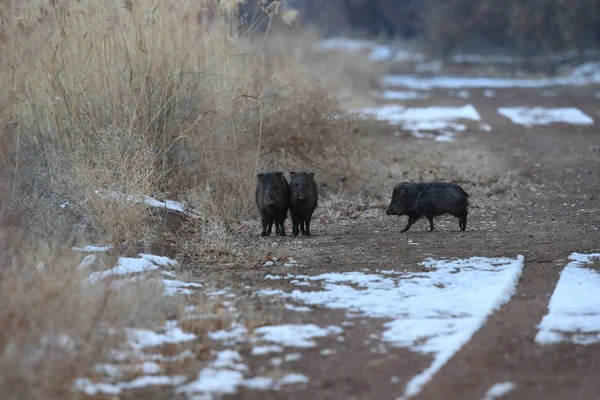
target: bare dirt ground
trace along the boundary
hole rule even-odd
[[[600,360],[600,345],[581,346],[566,344],[539,347],[533,340],[561,271],[570,253],[600,250],[600,181],[600,136],[595,125],[579,126],[562,124],[528,127],[516,125],[496,112],[500,106],[576,107],[597,121],[600,116],[593,88],[558,88],[555,97],[543,97],[540,90],[497,90],[494,98],[485,97],[482,90],[470,90],[469,100],[447,95],[447,91],[434,91],[427,105],[474,105],[491,132],[480,131],[477,123],[469,124],[469,130],[458,134],[455,142],[443,143],[395,135],[396,128],[382,124],[363,133],[371,155],[366,162],[372,166],[363,177],[381,186],[380,192],[370,191],[337,196],[325,190],[311,229],[314,236],[293,238],[289,219],[286,223],[288,237],[260,238],[258,224],[239,234],[238,250],[251,249],[255,257],[244,264],[189,265],[193,276],[216,287],[229,286],[247,313],[259,315],[265,325],[286,323],[345,326],[342,334],[319,339],[317,347],[292,349],[274,356],[300,352],[301,358],[282,363],[276,371],[300,373],[310,378],[306,385],[291,385],[269,391],[241,388],[224,399],[394,399],[402,394],[407,382],[430,364],[433,358],[401,348],[384,346],[376,339],[382,330],[382,319],[356,317],[350,325],[344,311],[313,307],[311,312],[286,311],[280,304],[251,295],[260,289],[304,290],[285,280],[266,280],[264,276],[290,273],[316,275],[321,273],[372,270],[419,270],[417,264],[426,258],[513,257],[524,255],[525,265],[514,297],[489,318],[481,330],[439,371],[416,398],[423,399],[480,399],[493,384],[509,380],[517,386],[504,399],[600,399],[600,382],[596,378]],[[426,219],[419,221],[406,233],[400,233],[406,218],[388,217],[384,213],[392,186],[403,180],[435,180],[456,180],[471,195],[471,208],[466,232],[459,232],[457,220],[451,217],[436,218],[436,230],[429,233]],[[252,376],[263,375],[271,369],[273,354],[245,359]],[[266,259],[289,256],[307,267],[264,266]],[[250,348],[240,347],[240,355],[249,354]],[[341,200],[345,207],[332,207],[333,202]],[[157,391],[147,398],[165,398]],[[323,349],[333,350],[335,354],[321,355]]]

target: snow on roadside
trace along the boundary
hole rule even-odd
[[[145,348],[158,346],[166,344],[170,344],[191,341],[197,338],[195,334],[184,332],[177,325],[177,321],[167,321],[159,333],[151,330],[130,328],[126,329],[128,341],[131,348],[135,350],[142,350]]]
[[[371,93],[373,97],[377,97],[384,100],[405,100],[428,99],[429,95],[426,93],[414,91],[385,90],[380,92],[378,91],[374,91]]]
[[[90,284],[94,284],[111,275],[122,275],[134,273],[140,273],[159,269],[159,266],[147,259],[141,258],[119,257],[116,266],[108,270],[95,272],[91,273],[88,279],[89,279]]]
[[[368,107],[358,110],[354,110],[360,115],[370,117],[393,124],[400,124],[403,130],[411,131],[415,137],[422,138],[430,138],[431,135],[435,140],[446,141],[453,141],[454,132],[466,130],[466,126],[453,121],[460,120],[465,120],[480,121],[481,117],[475,108],[470,104],[460,107],[416,107],[408,108],[398,105],[385,105],[377,107]],[[446,137],[442,139],[436,139],[437,136],[420,132],[423,131],[437,131]]]
[[[376,62],[389,60],[409,62],[412,61],[424,61],[424,54],[410,52],[405,50],[393,50],[390,46],[381,44],[368,40],[353,39],[341,37],[334,37],[319,41],[315,47],[316,52],[335,51],[343,51],[351,53],[355,53],[359,51],[369,51],[368,60]]]
[[[594,123],[593,119],[578,109],[573,107],[561,108],[527,107],[502,107],[497,109],[499,114],[509,119],[514,123],[520,125],[524,125],[529,127],[533,125],[548,125],[554,123],[565,123],[575,125],[590,125]]]
[[[520,88],[543,88],[555,86],[581,86],[596,83],[600,83],[600,63],[585,63],[573,69],[569,75],[560,77],[550,78],[520,79],[496,78],[449,76],[442,76],[424,77],[416,75],[388,75],[384,76],[381,82],[384,86],[393,87],[399,87],[416,90],[449,89],[497,89]]]
[[[558,282],[548,304],[548,312],[542,319],[538,326],[539,330],[535,338],[535,342],[541,345],[550,345],[562,342],[570,342],[581,345],[587,345],[600,342],[600,272],[596,269],[585,267],[594,262],[600,262],[600,253],[585,254],[573,253],[569,257],[570,261],[561,272]]]
[[[77,247],[72,247],[72,250],[79,252],[104,252],[109,250],[113,248],[113,245],[101,246],[87,245],[81,248]]]
[[[262,390],[279,389],[284,385],[308,383],[309,379],[306,376],[294,373],[285,375],[278,379],[270,377],[259,377],[245,378],[243,372],[249,368],[241,362],[242,358],[238,351],[232,350],[223,350],[218,352],[212,352],[216,355],[216,359],[200,371],[195,380],[177,388],[175,393],[184,393],[192,398],[192,395],[200,393],[204,395],[222,394],[234,394],[239,386],[245,386],[249,388]]]
[[[139,258],[125,257],[119,257],[116,267],[103,271],[92,272],[85,283],[92,285],[110,276],[116,276],[136,274],[158,270],[162,267],[173,267],[179,265],[178,262],[167,257],[149,254],[139,253]],[[195,293],[195,290],[203,287],[202,283],[190,282],[185,282],[173,279],[157,279],[164,287],[164,295],[171,296],[178,294],[185,295],[191,295]],[[135,282],[140,280],[140,275],[127,278],[121,279],[112,283],[111,288],[118,289],[129,283]],[[94,255],[87,255],[79,265],[77,269],[84,269],[89,267],[95,263],[96,259]],[[169,277],[175,277],[174,273],[170,271],[161,271],[162,274]],[[86,246],[84,249],[90,247]]]
[[[296,276],[295,279],[321,283],[321,291],[301,291],[296,289],[289,293],[280,290],[262,291],[257,295],[278,296],[305,304],[335,309],[346,309],[349,317],[353,316],[394,319],[384,324],[382,340],[393,346],[406,347],[414,351],[434,355],[434,361],[430,366],[407,383],[403,399],[419,394],[422,388],[471,337],[483,325],[490,314],[511,298],[523,268],[525,258],[519,255],[516,259],[506,258],[487,258],[475,257],[461,260],[439,261],[429,259],[422,263],[427,271],[421,272],[398,271],[329,273],[315,276]]]
[[[510,392],[516,388],[515,384],[511,382],[507,381],[506,382],[498,383],[490,387],[481,400],[493,400],[498,399],[502,397]]]
[[[138,389],[153,386],[173,386],[178,385],[185,381],[187,377],[178,375],[172,376],[151,376],[145,375],[128,382],[109,383],[105,382],[95,382],[88,378],[80,378],[75,381],[74,388],[88,395],[92,396],[100,394],[115,395],[122,393],[123,390],[132,389]]]
[[[135,203],[141,203],[149,207],[160,208],[180,212],[194,218],[200,217],[193,212],[186,209],[182,203],[170,200],[161,201],[149,196],[145,196],[129,194],[124,194],[113,191],[95,190],[95,193],[100,196],[106,198],[111,198],[118,201],[123,199]]]
[[[331,334],[339,334],[344,333],[342,329],[336,326],[329,326],[324,329],[312,324],[302,325],[288,324],[284,325],[266,326],[255,329],[254,333],[258,335],[263,340],[279,344],[286,347],[315,347],[316,343],[311,339],[325,337]]]

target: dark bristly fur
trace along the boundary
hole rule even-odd
[[[415,183],[403,182],[394,187],[391,202],[386,211],[386,215],[408,215],[408,223],[401,232],[406,232],[418,220],[423,216],[426,216],[430,224],[430,231],[434,230],[433,217],[449,214],[459,219],[459,227],[463,232],[466,228],[469,202],[468,201],[469,196],[459,185],[445,182]]]
[[[262,224],[262,228],[261,237],[269,236],[272,231],[272,226],[275,222],[277,236],[285,236],[285,232],[284,223],[287,216],[289,205],[288,190],[289,192],[289,185],[287,180],[282,172],[277,171],[257,174],[257,183],[255,193],[255,201],[261,216]]]
[[[300,172],[290,171],[290,187],[289,191],[290,211],[290,215],[292,219],[293,226],[292,235],[297,236],[300,230],[304,236],[310,236],[310,225],[311,219],[318,202],[318,192],[316,183],[314,179],[314,173]]]

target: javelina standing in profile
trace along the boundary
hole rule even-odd
[[[289,205],[289,200],[288,195],[289,185],[283,173],[278,172],[269,172],[257,174],[257,183],[255,193],[255,201],[261,216],[262,224],[262,228],[261,237],[269,236],[271,234],[273,222],[275,222],[276,232],[278,236],[285,236],[285,232],[284,223],[287,216]]]
[[[406,232],[418,220],[423,216],[426,216],[430,224],[430,231],[434,230],[433,217],[449,214],[459,218],[459,226],[462,232],[466,229],[468,211],[467,211],[469,195],[457,184],[444,182],[416,183],[402,182],[395,187],[392,194],[391,202],[386,211],[386,215],[408,215],[408,223],[401,232]]]
[[[297,237],[300,230],[304,236],[310,236],[310,225],[311,219],[318,202],[318,192],[316,183],[314,179],[314,173],[300,172],[290,171],[290,188],[289,192],[290,210],[293,225],[292,234]]]

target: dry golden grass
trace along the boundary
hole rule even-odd
[[[156,280],[143,279],[124,290],[109,290],[109,281],[83,289],[80,284],[86,274],[76,268],[81,259],[69,246],[97,242],[133,245],[154,241],[166,224],[162,214],[151,213],[141,204],[122,200],[128,195],[183,200],[201,216],[192,222],[196,236],[178,245],[184,251],[197,252],[199,247],[218,245],[226,259],[240,257],[232,241],[232,225],[255,217],[253,194],[256,172],[266,169],[311,169],[332,185],[359,166],[355,159],[359,145],[353,121],[341,116],[340,99],[330,89],[351,83],[354,79],[340,78],[342,69],[309,56],[310,36],[299,36],[294,10],[279,10],[275,2],[265,8],[270,25],[266,34],[252,35],[253,27],[238,27],[237,1],[226,2],[181,0],[163,2],[148,0],[110,2],[51,0],[16,1],[1,2],[0,61],[0,243],[0,377],[0,390],[6,398],[51,399],[78,398],[72,390],[72,379],[89,374],[89,367],[106,360],[107,349],[123,346],[123,335],[107,335],[107,328],[141,327],[156,328],[167,319],[182,318],[185,303],[176,297],[166,298]],[[214,309],[215,317],[208,322],[186,321],[183,328],[198,334],[228,325],[230,317]],[[242,319],[248,324],[263,323],[265,316],[249,314]],[[114,257],[97,262],[100,269],[114,266]],[[198,310],[207,308],[199,298]],[[365,68],[358,74],[374,73]]]
[[[16,5],[6,23],[0,53],[2,66],[0,81],[7,90],[3,94],[3,122],[16,122],[13,158],[21,163],[13,178],[22,200],[32,212],[29,222],[45,226],[46,232],[60,230],[60,205],[68,200],[78,217],[69,216],[61,229],[71,230],[73,220],[116,243],[149,239],[156,223],[141,206],[97,198],[95,190],[187,200],[212,225],[225,225],[253,216],[252,193],[257,172],[264,169],[315,168],[332,176],[349,168],[356,146],[351,122],[340,118],[339,97],[330,94],[332,76],[340,76],[340,70],[331,69],[329,76],[321,62],[309,58],[306,43],[296,47],[302,40],[288,11],[281,13],[274,2],[264,9],[273,25],[264,36],[252,36],[252,27],[239,27],[234,1],[217,4],[207,0],[215,16],[199,26],[197,18],[204,4],[188,0],[178,0],[165,4],[149,0],[118,2],[33,1]],[[337,79],[338,85],[353,81]]]

